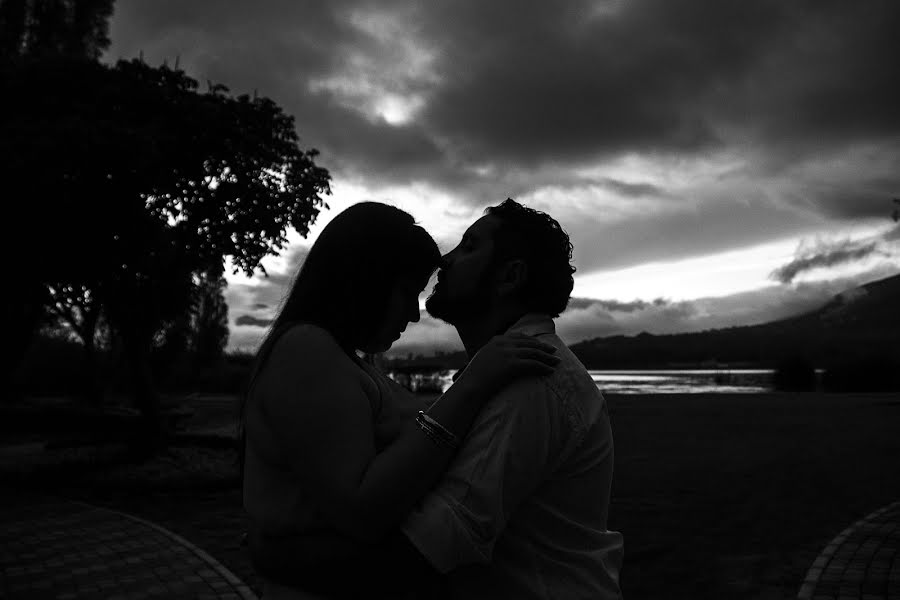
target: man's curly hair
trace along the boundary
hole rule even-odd
[[[527,279],[524,287],[521,291],[522,299],[528,310],[548,314],[555,318],[564,311],[568,303],[574,284],[573,273],[577,270],[571,264],[573,247],[568,236],[557,221],[545,213],[522,205],[508,197],[501,205],[486,208],[485,213],[500,220],[500,225],[494,236],[495,253],[494,264],[514,259],[523,260],[527,266]]]

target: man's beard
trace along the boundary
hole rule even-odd
[[[460,322],[478,317],[491,308],[491,290],[490,281],[494,270],[489,268],[481,274],[476,284],[472,288],[472,293],[467,296],[452,299],[448,297],[446,283],[442,286],[438,283],[426,301],[425,306],[426,310],[432,317],[446,322],[451,325],[455,325]]]

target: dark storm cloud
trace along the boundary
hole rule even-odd
[[[653,196],[660,197],[668,194],[661,187],[647,183],[639,183],[625,182],[610,178],[601,178],[597,183],[623,196],[630,197],[636,197]]]
[[[236,319],[235,324],[239,326],[267,327],[273,322],[273,319],[262,319],[249,315],[241,315]]]
[[[792,165],[788,161],[796,157],[779,156],[774,151],[772,155],[780,161],[780,166],[754,164],[749,169],[752,174],[756,168],[775,170],[784,180],[795,184],[791,194],[787,195],[788,203],[801,208],[814,208],[816,212],[833,219],[850,220],[865,218],[885,218],[890,216],[891,209],[890,198],[900,190],[900,135],[895,134],[895,139],[881,142],[860,143],[839,149],[821,147],[818,154],[804,157]]]
[[[896,226],[884,234],[883,240],[887,242],[893,242],[900,241],[900,226]]]
[[[800,250],[793,260],[772,272],[771,278],[782,283],[790,283],[801,273],[818,268],[827,267],[859,261],[872,255],[879,251],[879,245],[877,241],[872,241],[863,243],[846,240],[840,242],[818,246],[811,250]]]
[[[135,58],[141,53],[150,64],[173,63],[177,59],[181,68],[200,81],[203,89],[207,80],[226,85],[235,93],[258,93],[272,98],[295,117],[302,144],[319,148],[324,153],[319,162],[332,170],[365,171],[402,178],[423,165],[439,162],[440,154],[435,142],[418,126],[392,126],[382,120],[374,119],[343,104],[329,90],[311,90],[311,84],[340,70],[346,58],[339,49],[356,45],[363,49],[373,42],[347,21],[347,14],[353,2],[298,2],[279,0],[258,4],[246,2],[230,3],[226,6],[212,0],[195,0],[186,3],[175,0],[159,0],[151,3],[121,0],[116,5],[111,31],[113,43],[106,59]]]
[[[436,12],[432,31],[445,53],[451,76],[427,110],[426,119],[451,138],[462,153],[478,158],[505,158],[518,163],[579,159],[630,150],[697,150],[718,143],[718,137],[695,103],[713,83],[746,71],[757,59],[757,50],[778,26],[777,10],[740,3],[592,2],[549,3],[548,2],[444,3]]]
[[[803,153],[851,140],[897,136],[900,117],[895,100],[900,89],[891,57],[900,55],[897,3],[692,1],[672,3],[667,0],[551,3],[510,1],[500,2],[441,3],[434,11],[428,33],[437,40],[450,74],[426,110],[424,120],[456,144],[459,153],[480,160],[508,160],[516,164],[580,159],[626,152],[692,152],[724,147],[746,139]]]
[[[256,90],[277,100],[294,115],[305,142],[323,149],[322,163],[384,179],[437,181],[452,187],[495,177],[473,174],[473,166],[488,165],[501,172],[547,164],[578,164],[630,152],[690,154],[745,145],[759,154],[757,167],[770,173],[823,151],[863,141],[895,140],[900,132],[900,79],[894,75],[895,57],[900,55],[900,4],[886,0],[860,3],[838,2],[611,0],[585,0],[561,3],[514,0],[489,2],[313,2],[221,3],[210,0],[140,2],[120,0],[113,23],[111,56],[135,56],[142,48],[150,60],[181,56],[181,65],[200,79],[210,78],[242,91]],[[410,123],[392,125],[355,106],[340,86],[312,89],[310,83],[334,76],[360,77],[352,68],[358,58],[374,57],[364,73],[390,92],[420,95],[425,105]],[[404,55],[391,54],[406,37],[434,56],[427,73],[398,77],[378,72],[387,65],[402,69]],[[380,37],[351,18],[360,12],[382,17],[400,29]],[[621,188],[625,196],[644,190]]]
[[[571,298],[567,306],[567,310],[576,310],[597,307],[610,312],[622,312],[629,313],[646,309],[652,307],[659,307],[669,304],[668,300],[660,298],[656,299],[651,302],[640,300],[636,300],[629,302],[624,302],[613,300],[603,300],[587,298]]]

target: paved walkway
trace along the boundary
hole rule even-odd
[[[186,540],[159,526],[130,515],[81,503],[41,496],[15,494],[0,496],[0,597],[4,600],[26,600],[99,598],[124,600],[147,598],[257,600],[252,590],[212,557]],[[900,500],[876,511],[851,525],[830,542],[810,568],[798,594],[799,600],[900,600],[900,505]]]
[[[79,599],[83,598],[132,599],[147,598],[256,600],[252,590],[212,557],[186,540],[156,525],[130,515],[84,504],[39,496],[21,496],[17,493],[13,496],[0,496],[0,598],[7,600]]]
[[[832,540],[815,561],[809,571],[798,595],[799,600],[900,600],[900,502],[895,502],[876,511],[851,525]]]

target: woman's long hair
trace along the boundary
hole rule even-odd
[[[242,477],[246,436],[244,424],[246,404],[255,382],[279,336],[292,325],[302,323],[317,325],[329,332],[346,352],[351,353],[371,338],[385,315],[393,288],[400,276],[427,279],[440,264],[441,254],[434,240],[409,214],[398,208],[375,202],[363,202],[347,208],[327,224],[310,250],[256,355],[249,379],[241,398],[239,419],[240,467]]]

